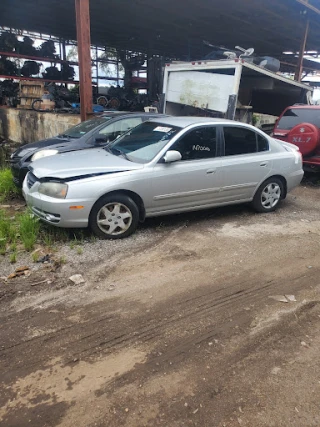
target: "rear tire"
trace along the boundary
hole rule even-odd
[[[274,211],[278,206],[280,202],[284,197],[284,184],[280,179],[275,177],[276,178],[270,178],[263,182],[257,191],[252,202],[253,208],[258,212],[262,213],[266,213]]]
[[[135,232],[139,221],[139,210],[135,202],[128,196],[120,194],[115,194],[113,195],[106,195],[96,202],[91,211],[89,218],[89,225],[92,231],[99,237],[103,239],[119,239],[127,237]]]

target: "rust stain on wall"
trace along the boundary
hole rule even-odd
[[[41,113],[30,110],[6,109],[0,109],[0,136],[8,140],[24,143],[28,143],[52,137],[53,136],[64,132],[69,128],[79,123],[80,121],[80,115],[70,114]]]

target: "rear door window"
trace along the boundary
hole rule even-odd
[[[239,155],[248,154],[269,150],[269,144],[267,138],[266,138],[250,129],[242,127],[232,126],[225,126],[224,128],[225,156]]]
[[[259,152],[264,151],[268,151],[269,149],[269,144],[268,139],[259,134],[255,134],[257,135],[257,151]]]
[[[302,123],[310,123],[314,125],[320,129],[320,109],[296,108],[288,109],[283,115],[279,122],[278,121],[277,129],[286,130],[291,130],[295,126]]]

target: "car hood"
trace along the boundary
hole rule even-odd
[[[128,171],[137,169],[141,169],[145,166],[143,164],[135,163],[127,160],[122,157],[114,155],[103,149],[89,149],[59,154],[42,158],[33,162],[29,167],[29,168],[34,175],[39,178],[49,177],[65,179],[69,178],[90,176],[95,175],[112,173]]]
[[[40,149],[53,148],[52,146],[66,146],[73,142],[78,141],[76,140],[72,140],[68,138],[58,137],[55,137],[51,138],[39,141],[33,143],[29,143],[22,146],[17,150],[16,150],[14,154],[15,156],[24,157],[25,154],[34,152],[35,151]]]

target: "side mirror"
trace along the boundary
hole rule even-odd
[[[104,143],[108,142],[108,138],[106,136],[100,135],[95,138],[95,143],[98,144]]]
[[[165,163],[170,163],[178,161],[182,159],[182,156],[180,152],[175,150],[168,150],[163,159]]]

